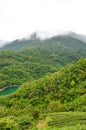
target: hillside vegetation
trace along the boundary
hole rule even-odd
[[[19,39],[12,41],[14,42],[11,42],[7,44],[1,48],[0,47],[0,51],[11,50],[16,50],[14,51],[18,50],[17,51],[23,50],[27,48],[31,48],[32,46],[35,47],[41,44],[41,45],[48,44],[50,45],[60,43],[60,45],[71,48],[72,49],[74,49],[79,52],[81,50],[85,50],[86,48],[86,40],[84,43],[82,39],[80,40],[77,38],[80,36],[76,37],[78,36],[73,37],[72,34],[73,33],[70,33],[67,35],[54,36],[54,37],[48,39],[42,40],[39,39],[41,38],[37,38],[37,34],[35,33],[33,33],[31,37],[28,39],[23,39],[17,40]]]
[[[76,39],[76,35],[72,34],[63,36],[56,36],[49,39],[41,40],[37,37],[35,33],[28,39],[16,40],[11,43],[6,45],[0,49],[0,89],[1,93],[0,100],[0,130],[86,130],[86,43],[80,40]],[[8,86],[8,94],[6,95],[3,94],[3,90]],[[12,91],[9,95],[9,86]],[[12,90],[13,86],[17,91]]]
[[[35,80],[33,79],[38,79],[42,77],[47,74],[56,72],[57,71],[62,67],[72,62],[74,62],[78,60],[83,57],[86,57],[86,43],[83,42],[79,40],[73,38],[69,36],[57,36],[59,37],[54,37],[50,39],[42,40],[42,41],[36,38],[33,38],[29,40],[24,40],[26,39],[21,40],[17,40],[12,43],[5,46],[1,48],[0,57],[0,88],[2,88],[6,86],[16,85],[20,85],[25,82]],[[2,51],[5,50],[7,51]],[[8,51],[9,50],[11,51]]]
[[[86,108],[86,59],[81,59],[75,64],[71,64],[66,67],[62,68],[59,72],[56,72],[53,74],[48,75],[43,78],[41,78],[38,80],[33,80],[35,81],[25,83],[21,86],[19,88],[15,93],[10,94],[6,96],[1,96],[0,99],[0,126],[1,130],[6,129],[6,128],[19,130],[32,129],[36,130],[37,122],[38,124],[39,120],[43,120],[44,121],[46,126],[46,130],[48,129],[48,126],[52,128],[53,127],[61,127],[71,125],[75,125],[80,124],[85,125],[84,128],[86,128],[86,114],[85,116]],[[67,117],[67,113],[65,115],[66,117],[60,115],[58,113],[59,112],[67,112],[71,110],[71,116],[69,112],[69,116]],[[79,111],[83,113],[79,114],[78,112],[74,115],[72,112],[76,112],[75,111]],[[57,124],[59,116],[60,116],[61,117],[59,121],[61,121],[59,125]],[[67,123],[67,119],[68,121],[70,117],[71,118],[72,122]],[[57,113],[56,115],[52,115],[53,113]],[[49,117],[50,113],[52,113],[50,116]]]
[[[27,51],[19,53],[20,52],[14,52],[8,51],[10,52],[4,52],[0,54],[0,88],[3,88],[4,86],[19,85],[23,83],[23,82],[30,81],[34,79],[37,79],[45,75],[45,74],[54,72],[58,70],[59,69],[55,67],[46,63],[42,64],[41,65],[40,61],[44,60],[46,61],[47,59],[46,58],[42,59],[39,59],[39,61],[35,61],[35,57],[40,57],[36,55],[38,54],[35,55],[37,56],[34,56],[36,52],[32,53],[34,52],[28,50]],[[33,60],[32,62],[31,58],[32,56]],[[31,52],[31,54],[27,54],[29,53]]]

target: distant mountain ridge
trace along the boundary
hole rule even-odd
[[[73,32],[67,32],[63,34],[60,34],[55,36],[49,37],[48,34],[41,33],[35,32],[34,33],[29,36],[31,37],[21,39],[17,39],[9,43],[8,43],[2,47],[1,46],[0,51],[9,50],[13,50],[17,51],[15,50],[19,51],[33,46],[37,46],[35,45],[46,43],[44,42],[49,41],[51,43],[52,41],[52,43],[57,40],[57,42],[63,42],[61,43],[68,42],[69,42],[68,39],[71,40],[72,38],[72,41],[75,41],[75,45],[76,45],[76,41],[77,41],[82,44],[86,43],[86,36],[84,35],[77,34]],[[47,36],[48,37],[45,36],[46,34]],[[52,40],[53,38],[53,42]],[[42,38],[43,37],[45,38]]]
[[[86,35],[78,34],[74,32],[69,32],[69,34],[68,35],[74,38],[82,41],[86,43]]]

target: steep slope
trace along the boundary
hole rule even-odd
[[[66,103],[66,105],[72,103],[72,105],[68,106],[67,110],[68,109],[74,111],[80,109],[78,108],[82,109],[83,106],[86,105],[85,99],[86,99],[86,65],[86,59],[81,59],[75,64],[71,64],[64,68],[60,71],[50,75],[51,76],[45,76],[45,78],[40,79],[36,81],[32,81],[34,82],[24,84],[17,92],[16,95],[17,96],[21,98],[22,97],[27,99],[28,97],[30,103],[34,106],[40,106],[41,104],[41,107],[45,105],[45,109],[46,107],[46,105],[53,101],[59,101],[64,104]],[[51,110],[49,111],[55,111],[54,108],[50,108]],[[61,109],[57,109],[56,107],[56,111],[61,111]],[[82,101],[83,99],[83,103]]]
[[[8,125],[9,127],[9,128],[13,126],[17,128],[18,130],[25,129],[29,128],[29,126],[33,125],[34,120],[35,122],[39,119],[45,118],[45,114],[48,114],[52,112],[67,111],[86,111],[86,67],[86,59],[81,59],[75,64],[71,64],[64,68],[60,71],[50,75],[51,76],[46,76],[46,77],[29,83],[25,83],[14,93],[7,96],[1,97],[0,98],[0,123],[2,124],[1,127],[1,129],[3,125],[3,121],[5,122],[4,126],[6,129]],[[86,119],[84,119],[84,123],[86,123]],[[10,126],[9,124],[10,121]]]
[[[78,34],[73,32],[69,32],[69,34],[68,35],[74,38],[82,41],[86,43],[86,35]]]

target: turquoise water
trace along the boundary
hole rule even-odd
[[[18,86],[13,86],[8,88],[7,88],[2,91],[0,91],[0,96],[9,94],[16,91],[18,88]]]

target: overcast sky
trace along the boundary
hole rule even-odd
[[[44,31],[65,30],[74,31],[78,33],[85,34],[86,34],[86,0],[0,0],[0,39],[5,40],[13,40],[17,38],[25,37],[32,33],[33,32],[40,30]]]

